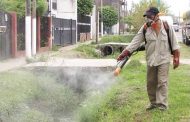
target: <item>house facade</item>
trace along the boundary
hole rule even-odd
[[[77,6],[77,0],[49,0],[49,16],[53,17],[52,18],[52,43],[55,45],[59,45],[64,46],[74,44],[77,42]]]
[[[38,52],[42,52],[47,51],[52,48],[52,44],[64,46],[74,44],[77,42],[77,9],[77,0],[47,0],[48,8],[48,10],[44,16],[37,16],[36,23],[37,29],[36,27],[37,32],[36,39],[37,37],[36,50]],[[25,17],[21,18],[18,18],[16,13],[15,12],[9,13],[5,13],[7,12],[0,11],[0,60],[24,56],[26,55],[25,42]]]

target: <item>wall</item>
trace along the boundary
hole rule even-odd
[[[76,20],[76,24],[75,26],[77,31],[77,0],[50,0],[50,2],[57,2],[57,7],[56,11],[54,8],[53,10],[53,6],[51,3],[51,16],[56,17],[54,18],[69,19]],[[76,36],[77,38],[77,32],[75,32]],[[76,41],[77,43],[77,39],[76,37]]]
[[[52,9],[52,16],[56,17],[56,18],[71,19],[76,20],[77,18],[77,0],[54,0],[51,2],[56,1],[57,1],[57,10]]]
[[[112,33],[114,34],[118,34],[119,32],[119,23],[118,23],[112,26]]]

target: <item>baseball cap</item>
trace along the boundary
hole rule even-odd
[[[146,16],[157,15],[159,12],[158,8],[154,7],[151,7],[147,10],[146,11],[143,16],[144,18]]]

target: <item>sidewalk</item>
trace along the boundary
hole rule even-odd
[[[28,64],[27,63],[26,67],[55,67],[64,68],[62,67],[67,68],[93,68],[114,69],[117,64],[117,63],[116,59],[91,59],[75,58],[74,59],[64,58],[55,57],[53,58],[48,60],[48,62],[39,62]]]
[[[27,64],[26,59],[26,57],[22,57],[20,58],[13,58],[5,60],[0,61],[0,72],[1,72],[17,68],[24,66]],[[81,44],[87,44],[92,42],[94,40],[89,40],[91,41],[88,41],[84,43],[79,43],[72,45],[67,46],[65,47],[61,47],[59,50],[59,51],[66,52],[75,48]],[[44,52],[36,55],[46,54],[49,54],[50,52],[48,51],[46,52]]]
[[[180,64],[185,64],[190,65],[190,59],[180,59]]]
[[[180,59],[180,64],[183,64],[190,65],[190,59]],[[146,64],[145,63],[147,62],[144,60],[142,61],[139,62]],[[171,65],[173,62],[173,60],[171,60],[170,63]]]
[[[23,66],[27,64],[26,59],[25,61],[25,57],[21,57],[23,58],[14,58],[1,61],[0,62],[0,72],[6,71],[12,69],[18,68]]]

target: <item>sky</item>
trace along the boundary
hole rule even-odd
[[[166,3],[170,8],[169,9],[174,15],[179,16],[179,15],[182,16],[183,12],[187,10],[190,10],[190,0],[161,0],[165,2],[163,3]],[[131,6],[132,1],[136,3],[137,3],[141,0],[127,0],[128,4],[128,7],[130,10]]]

